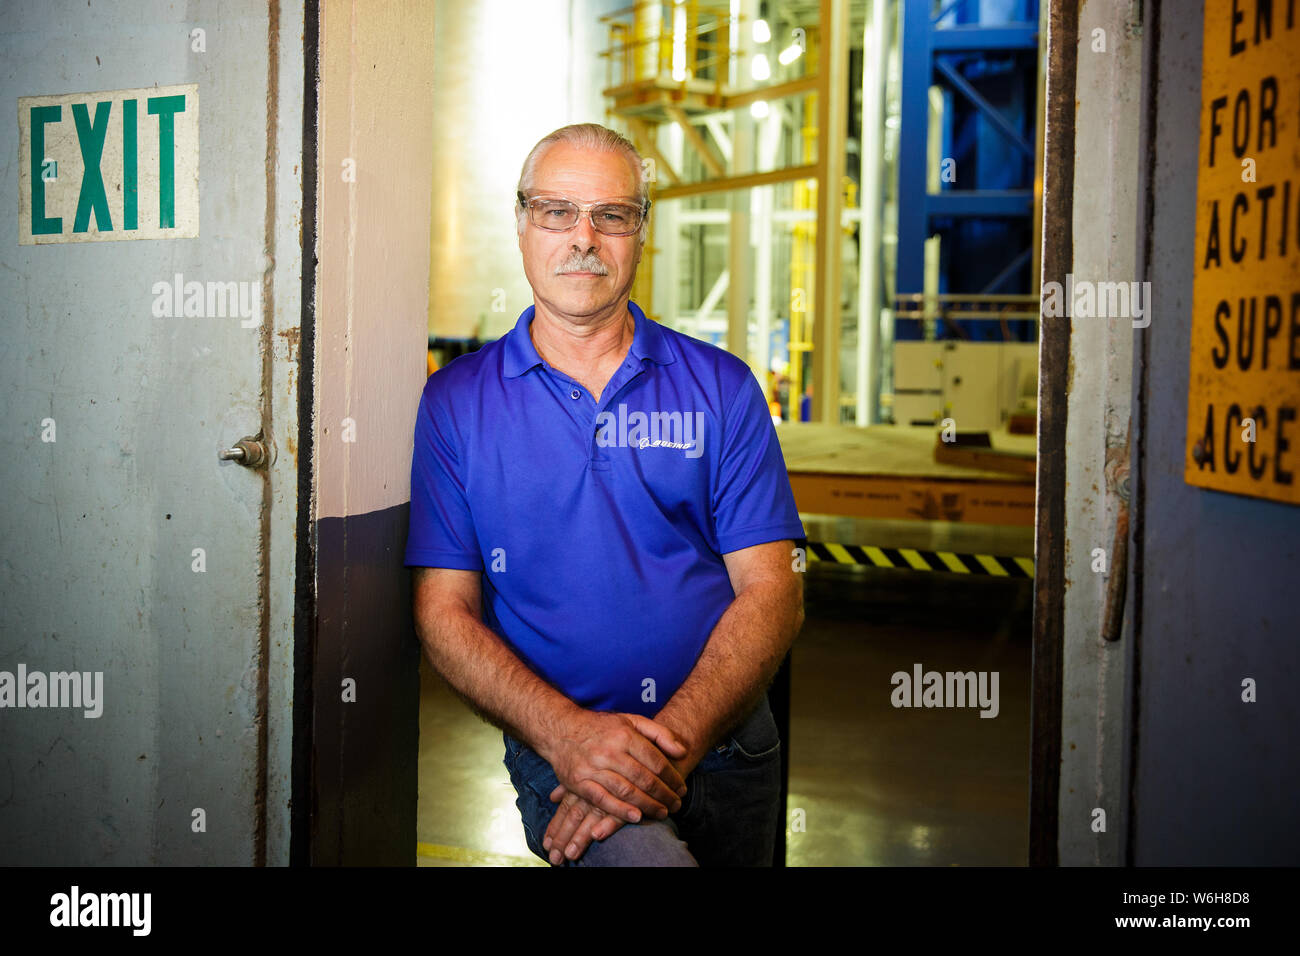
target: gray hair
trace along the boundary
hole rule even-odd
[[[532,187],[536,167],[542,156],[551,146],[562,143],[578,149],[595,152],[614,152],[623,154],[636,172],[636,200],[644,207],[648,199],[649,189],[645,162],[634,144],[617,131],[595,123],[583,123],[564,126],[543,137],[530,151],[523,164],[516,190],[527,195]],[[522,233],[526,223],[526,210],[516,201],[517,230]],[[640,228],[639,239],[643,244],[647,237],[648,215]]]

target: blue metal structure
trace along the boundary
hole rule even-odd
[[[902,41],[896,294],[923,292],[925,240],[936,233],[942,236],[939,292],[980,294],[1032,292],[1032,224],[1038,42],[1038,0],[948,0],[935,13],[933,0],[902,0]],[[954,181],[943,181],[939,193],[927,192],[927,138],[929,122],[929,88],[937,83],[945,90],[942,156],[953,161]],[[997,323],[957,322],[946,325],[946,334],[966,338],[1003,337]],[[896,339],[915,339],[921,335],[918,320],[898,320]],[[1033,337],[1032,323],[1018,322],[1012,334],[1019,338]]]

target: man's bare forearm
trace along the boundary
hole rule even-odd
[[[802,626],[804,617],[801,579],[791,577],[756,582],[737,595],[713,629],[705,647],[689,676],[654,718],[684,738],[690,750],[686,761],[677,761],[678,768],[689,773],[719,738],[737,725],[757,705]]]
[[[561,734],[565,718],[580,709],[572,701],[533,672],[468,608],[455,603],[437,605],[427,601],[424,606],[417,605],[415,621],[418,636],[432,665],[467,704],[487,720],[523,742],[549,761],[549,742]]]

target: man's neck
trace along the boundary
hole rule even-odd
[[[598,398],[614,371],[627,355],[634,337],[635,321],[625,299],[607,317],[588,324],[576,323],[554,314],[538,303],[535,307],[534,317],[528,328],[531,339],[541,358],[553,367],[577,379]]]

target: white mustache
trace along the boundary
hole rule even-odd
[[[600,259],[594,253],[582,254],[572,254],[556,271],[556,275],[577,272],[586,272],[601,275],[608,275],[608,269]]]

